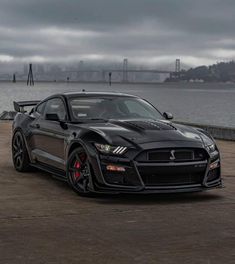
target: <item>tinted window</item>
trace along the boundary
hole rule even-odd
[[[48,114],[57,114],[60,120],[65,120],[66,118],[66,112],[65,107],[63,101],[59,98],[55,98],[47,101],[45,109],[45,115]]]
[[[72,110],[72,114],[74,119],[89,119],[93,118],[116,119],[142,119],[140,118],[149,119],[161,119],[163,118],[159,112],[151,105],[145,101],[141,99],[137,98],[119,97],[115,97],[113,98],[74,98],[70,100],[70,106]]]
[[[99,114],[98,113],[100,104],[105,100],[103,99],[90,98],[86,98],[82,99],[75,99],[71,100],[70,105],[71,105],[72,113],[75,119],[86,118],[90,118],[94,117]]]
[[[46,103],[45,101],[44,103],[42,103],[39,105],[38,106],[36,109],[36,112],[40,114],[41,115],[43,115],[45,109]]]

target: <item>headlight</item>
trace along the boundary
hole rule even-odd
[[[213,158],[213,160],[219,157],[219,152],[218,152],[215,144],[209,144],[211,145],[207,145],[206,148],[212,160]]]
[[[211,153],[215,152],[216,148],[215,144],[213,144],[206,146],[206,147],[209,153]]]
[[[207,132],[201,129],[198,129],[199,133],[200,131],[201,133],[200,135],[209,154],[212,159],[214,159],[218,157],[219,155],[219,153],[215,144],[213,137]]]
[[[96,143],[94,144],[98,151],[105,154],[111,154],[120,155],[124,153],[127,149],[127,147],[119,146],[113,146],[106,144],[102,144]]]

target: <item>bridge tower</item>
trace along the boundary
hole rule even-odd
[[[126,57],[123,61],[123,81],[124,83],[128,82],[128,60]]]
[[[175,66],[175,71],[176,73],[180,73],[181,69],[181,63],[180,59],[176,59]]]

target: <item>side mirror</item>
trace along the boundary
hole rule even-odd
[[[59,122],[60,121],[59,117],[56,113],[52,113],[50,114],[46,114],[46,120],[54,121],[58,121]]]
[[[173,117],[172,113],[166,112],[164,112],[163,115],[164,116],[166,120],[172,120],[173,118]]]

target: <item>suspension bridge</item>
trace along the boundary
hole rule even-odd
[[[175,62],[167,65],[166,64],[163,70],[163,67],[158,69],[143,69],[145,68],[139,69],[134,69],[129,67],[128,64],[128,59],[124,59],[122,68],[118,69],[111,69],[113,68],[98,70],[83,69],[81,66],[79,70],[67,70],[61,71],[64,73],[68,75],[73,74],[77,74],[77,78],[81,80],[84,75],[87,74],[96,74],[101,76],[100,80],[105,82],[107,80],[107,76],[111,76],[113,74],[118,74],[122,76],[122,82],[129,82],[129,75],[133,73],[140,74],[145,73],[150,74],[148,73],[155,74],[168,74],[169,76],[170,77],[175,78],[179,78],[181,71],[182,67],[182,63],[180,59],[176,59]],[[190,68],[187,65],[183,64],[184,69]]]
[[[162,74],[167,77],[174,79],[178,79],[181,75],[182,69],[187,69],[190,67],[182,63],[181,60],[177,59],[173,62],[169,64],[165,64],[158,68],[139,68],[132,66],[130,66],[127,58],[124,58],[121,68],[109,68],[101,69],[103,68],[96,69],[88,68],[84,67],[84,63],[81,61],[79,66],[77,68],[62,70],[58,73],[45,73],[44,76],[40,76],[39,80],[45,80],[45,81],[53,79],[54,80],[66,80],[68,81],[73,80],[82,82],[91,81],[96,81],[105,82],[109,79],[115,79],[114,76],[119,81],[125,83],[132,82],[132,76],[144,76],[144,74],[150,74],[153,76],[158,76]],[[16,73],[12,74],[0,74],[0,80],[12,81],[14,82],[19,79],[22,80],[28,77],[23,74]],[[38,79],[39,75],[32,72],[31,71],[31,75]],[[32,70],[32,64],[31,67]]]

